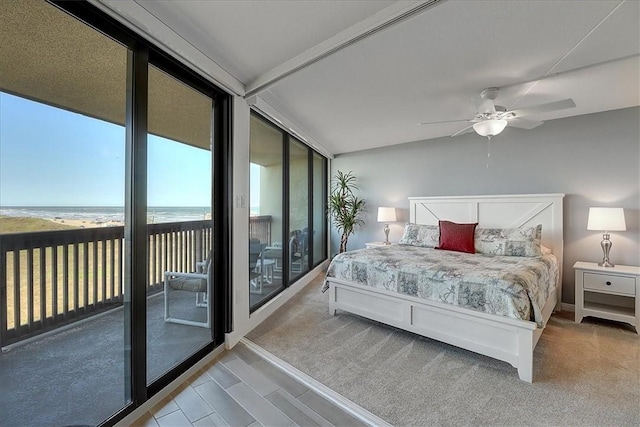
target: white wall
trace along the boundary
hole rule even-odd
[[[640,265],[640,108],[625,109],[550,121],[531,131],[509,128],[491,141],[491,158],[487,158],[487,139],[474,134],[428,140],[336,156],[331,164],[332,176],[337,170],[352,171],[357,176],[361,194],[367,201],[366,225],[350,238],[348,249],[362,248],[365,242],[384,240],[383,225],[376,222],[377,206],[394,206],[398,208],[398,222],[391,225],[390,240],[397,241],[402,235],[404,224],[408,219],[408,196],[565,193],[563,301],[567,303],[574,303],[574,279],[572,266],[577,260],[594,262],[602,260],[601,233],[585,230],[589,206],[612,206],[625,208],[627,231],[611,233],[612,242],[611,261],[619,264]],[[337,252],[338,235],[332,230],[332,253]]]

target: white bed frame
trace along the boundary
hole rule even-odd
[[[346,311],[506,362],[517,368],[520,380],[531,383],[533,378],[533,351],[542,332],[535,322],[509,318],[409,296],[328,277],[330,293],[329,310],[333,316],[338,309]],[[443,197],[409,197],[410,223],[437,225],[440,219],[462,223],[478,221],[480,228],[512,228],[542,224],[542,244],[551,249],[558,259],[560,271],[556,288],[549,297],[543,309],[543,316],[546,322],[554,310],[561,311],[563,244],[563,193],[534,195],[467,196]]]

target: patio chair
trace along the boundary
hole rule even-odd
[[[291,256],[292,262],[291,271],[295,273],[299,273],[308,266],[309,261],[308,257],[309,253],[309,245],[312,240],[310,238],[308,228],[304,228],[297,236],[297,245],[291,249]],[[312,234],[312,236],[315,235],[315,229]]]
[[[262,290],[265,271],[263,253],[267,245],[266,243],[261,243],[259,239],[251,238],[249,242],[249,269],[250,289],[250,293],[262,294]]]
[[[276,243],[272,246],[266,247],[263,254],[264,260],[274,261],[275,265],[273,268],[274,273],[279,275],[281,279],[283,263],[282,262],[282,246],[280,243]],[[300,255],[298,251],[298,238],[299,230],[296,230],[291,233],[289,241],[289,271],[296,272],[294,264],[299,263]]]
[[[182,272],[164,272],[164,279],[165,318],[165,322],[208,328],[211,326],[210,310],[208,306],[208,302],[210,297],[211,287],[209,281],[209,271],[211,264],[211,260],[209,256],[206,261],[197,263],[197,272],[188,273]],[[171,294],[176,291],[192,292],[196,294],[196,307],[205,308],[207,318],[206,322],[177,318],[170,315],[170,306]]]

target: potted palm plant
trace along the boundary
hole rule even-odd
[[[364,224],[364,221],[359,217],[362,212],[364,212],[365,200],[357,197],[353,191],[358,189],[356,182],[356,178],[351,171],[347,173],[337,171],[333,178],[329,200],[329,211],[334,224],[338,231],[342,233],[340,243],[339,253],[345,252],[349,236],[354,233],[356,227]]]

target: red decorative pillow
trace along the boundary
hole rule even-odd
[[[440,234],[439,245],[436,249],[464,252],[474,254],[475,250],[474,239],[475,229],[478,223],[474,223],[460,224],[448,221],[439,221]]]

